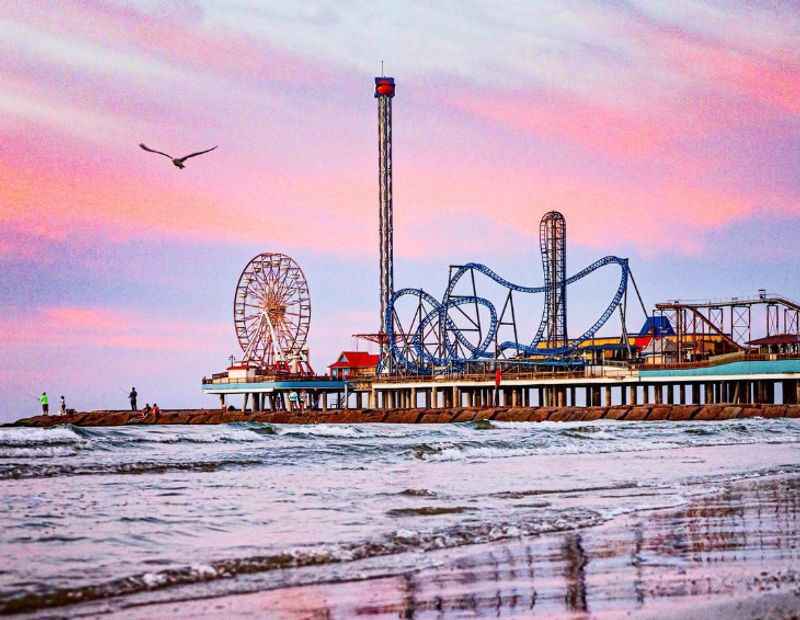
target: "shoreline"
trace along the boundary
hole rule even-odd
[[[613,618],[637,617],[650,618],[795,618],[800,604],[800,572],[796,571],[798,533],[792,527],[796,519],[800,478],[795,474],[736,481],[715,493],[695,497],[681,507],[644,510],[620,515],[600,525],[433,552],[441,559],[418,570],[371,574],[358,578],[260,587],[255,584],[237,591],[205,593],[179,587],[166,594],[162,600],[121,602],[105,609],[111,617],[130,620],[161,616],[181,618],[249,618],[268,611],[287,620],[312,617],[416,617],[434,613],[439,617],[459,616],[467,609],[476,617],[528,617],[532,614],[566,618],[599,616]]]
[[[800,405],[749,404],[745,405],[653,405],[594,407],[505,407],[418,409],[347,409],[297,412],[279,411],[246,412],[205,409],[163,410],[158,417],[125,410],[101,410],[64,415],[34,416],[17,420],[1,427],[32,427],[45,428],[62,425],[87,426],[186,425],[214,425],[247,422],[274,424],[442,424],[486,421],[519,422],[536,422],[549,421],[562,422],[607,420],[628,421],[716,421],[757,417],[770,418],[800,418]]]

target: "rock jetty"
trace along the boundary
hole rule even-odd
[[[530,408],[512,407],[370,410],[358,409],[296,412],[278,411],[250,412],[211,410],[163,410],[156,419],[152,414],[144,418],[140,412],[106,410],[76,413],[64,416],[35,416],[19,420],[8,426],[47,427],[65,424],[80,426],[113,426],[159,424],[224,424],[238,422],[258,422],[274,424],[309,424],[332,423],[349,424],[372,423],[444,423],[473,422],[481,420],[525,422],[558,421],[591,421],[603,419],[633,421],[714,421],[753,417],[776,418],[781,417],[800,418],[800,405],[749,404],[745,405],[721,405],[652,405],[597,407],[538,407]]]

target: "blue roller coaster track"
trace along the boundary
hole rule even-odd
[[[523,286],[506,280],[487,266],[477,263],[470,263],[457,267],[440,302],[424,290],[416,288],[405,288],[394,293],[385,312],[384,323],[393,368],[417,374],[429,374],[437,367],[460,369],[470,362],[495,358],[494,345],[502,322],[494,305],[487,299],[477,295],[455,295],[454,291],[459,280],[469,272],[479,272],[510,292],[541,294],[547,292],[548,286]],[[555,348],[542,347],[546,322],[546,305],[537,330],[529,344],[506,340],[495,345],[497,354],[547,358],[566,358],[574,355],[579,346],[586,341],[592,339],[618,308],[626,297],[628,281],[631,276],[627,259],[607,255],[566,279],[566,285],[573,284],[597,270],[609,265],[618,265],[621,272],[618,286],[609,304],[593,324],[579,336],[570,340],[568,345]],[[450,311],[466,305],[481,306],[488,312],[489,320],[483,337],[476,343],[472,343],[450,315]],[[404,297],[416,297],[417,309],[412,323],[416,326],[406,333],[395,332],[398,316],[394,306]]]

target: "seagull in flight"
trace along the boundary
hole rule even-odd
[[[162,155],[170,159],[175,166],[180,169],[185,168],[184,163],[187,159],[210,152],[216,149],[217,146],[178,158],[173,158],[172,156],[160,151],[149,148],[145,144],[141,143],[138,145],[145,151]]]

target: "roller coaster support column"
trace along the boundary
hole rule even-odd
[[[378,100],[379,173],[379,201],[380,309],[379,328],[383,331],[386,318],[386,312],[393,294],[393,221],[392,188],[392,99],[395,93],[394,79],[389,77],[376,77],[374,97]],[[389,342],[382,342],[382,356],[385,361],[384,370],[391,372],[391,360],[388,354]]]

